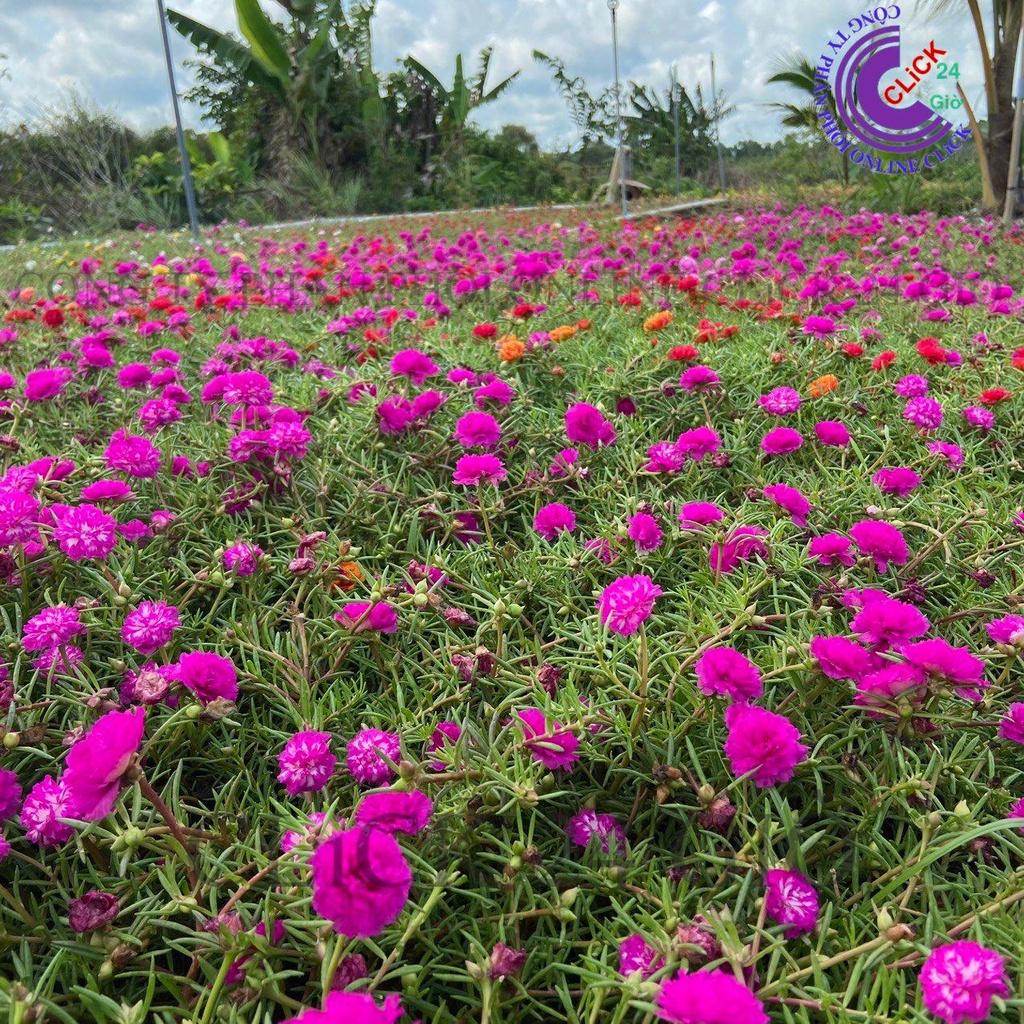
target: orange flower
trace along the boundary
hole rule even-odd
[[[499,354],[502,361],[511,363],[516,361],[522,357],[526,350],[525,344],[514,335],[509,334],[502,337],[500,341]]]
[[[835,375],[827,374],[817,378],[810,383],[809,388],[809,393],[812,398],[819,398],[837,389],[839,385],[839,380]]]
[[[572,325],[562,325],[549,331],[549,339],[553,342],[561,342],[574,336],[577,332],[577,327]]]
[[[653,314],[645,319],[643,325],[643,329],[648,332],[660,330],[668,326],[672,321],[673,317],[671,312],[663,310]]]
[[[338,587],[345,592],[349,592],[353,590],[357,584],[363,580],[364,576],[358,564],[353,561],[344,561],[339,564],[334,585]]]

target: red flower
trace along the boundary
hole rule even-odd
[[[697,348],[691,345],[677,345],[670,349],[667,355],[668,359],[675,361],[691,361],[697,359],[699,355]]]
[[[885,350],[875,357],[871,364],[873,370],[878,371],[886,368],[894,363],[896,359],[896,353],[892,350]]]
[[[926,360],[929,364],[936,365],[945,364],[947,352],[941,345],[935,337],[927,337],[917,341],[916,350],[920,356]]]
[[[842,352],[848,357],[854,358],[863,355],[864,351],[863,347],[859,344],[854,342],[846,342],[841,347]]]
[[[979,401],[986,406],[996,405],[1012,397],[1012,393],[1002,388],[991,388],[980,393]]]
[[[483,323],[473,326],[472,333],[475,337],[483,339],[489,339],[495,337],[497,333],[497,326],[491,323]]]
[[[64,324],[64,316],[62,311],[58,308],[49,308],[43,314],[42,318],[44,323],[51,328],[58,328]]]

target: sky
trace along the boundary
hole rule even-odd
[[[379,0],[373,27],[375,65],[380,72],[394,71],[398,58],[410,53],[449,82],[456,53],[462,52],[471,67],[483,45],[494,45],[491,72],[495,83],[518,67],[522,76],[497,102],[481,109],[475,120],[486,128],[512,123],[525,125],[547,148],[573,145],[576,134],[547,69],[531,59],[535,47],[564,60],[570,73],[582,75],[595,95],[613,81],[610,18],[605,0]],[[674,63],[685,86],[710,88],[709,55],[715,53],[717,85],[735,110],[720,126],[723,142],[777,139],[783,133],[770,102],[791,98],[788,88],[765,84],[779,60],[798,50],[816,58],[834,32],[876,0],[619,0],[620,77],[664,87]],[[0,81],[0,122],[32,121],[76,94],[94,107],[114,111],[138,129],[170,123],[172,116],[155,0],[0,0],[0,53],[6,53],[7,77]],[[965,3],[952,13],[928,21],[909,0],[903,7],[903,54],[906,61],[933,37],[959,63],[963,87],[979,113],[985,108],[977,47]],[[169,6],[225,31],[235,27],[233,0],[169,0]],[[183,62],[193,53],[189,44],[172,32],[172,47],[180,93],[186,92],[192,79]],[[188,127],[203,128],[201,111],[186,103],[183,112]],[[280,10],[274,0],[261,0],[268,14]],[[932,82],[930,91],[954,92],[943,84]]]

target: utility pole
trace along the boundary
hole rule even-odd
[[[715,66],[714,55],[713,52],[710,56],[711,83],[713,111],[715,119],[715,134],[717,154],[720,190],[725,191],[725,175],[723,157],[718,124],[718,109],[715,74]]]
[[[618,161],[622,216],[626,217],[628,213],[626,182],[625,153],[623,141],[623,125],[618,54],[617,29],[617,11],[619,4],[619,0],[606,0],[611,16],[616,110]]]
[[[175,120],[177,141],[182,168],[184,189],[193,242],[199,242],[199,229],[195,195],[189,157],[185,141],[176,87],[163,0],[156,0],[161,29],[166,64]]]
[[[675,194],[679,196],[681,189],[680,172],[679,97],[678,84],[674,68],[670,83],[673,115],[674,147]]]
[[[1004,226],[1010,226],[1013,221],[1019,192],[1020,172],[1020,155],[1022,120],[1024,116],[1024,26],[1022,24],[1020,38],[1020,52],[1014,118],[1012,126],[1010,156],[1007,185],[1004,203],[1003,220]]]

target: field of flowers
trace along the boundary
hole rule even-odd
[[[11,1022],[593,1023],[598,1024],[1024,1020],[1024,600],[1023,233],[976,221],[802,209],[737,211],[673,223],[503,217],[286,233],[222,230],[195,247],[182,237],[147,235],[0,263],[0,957],[0,1008]]]

